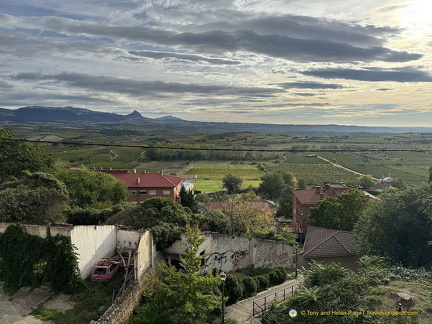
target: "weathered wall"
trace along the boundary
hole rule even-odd
[[[37,225],[22,225],[25,227],[26,231],[28,234],[38,236],[42,238],[46,238],[46,234],[47,226]],[[63,236],[70,237],[70,232],[73,228],[70,224],[70,226],[66,225],[62,226],[57,225],[55,226],[50,226],[51,235],[54,236],[58,234]],[[3,233],[6,229],[7,227],[11,225],[11,223],[0,223],[0,233]]]
[[[117,233],[117,241],[116,243],[117,247],[131,249],[137,249],[140,239],[141,233],[136,231],[126,230],[118,230]]]
[[[73,244],[77,249],[76,251],[78,256],[78,265],[83,279],[90,275],[93,268],[98,262],[102,258],[114,255],[115,251],[117,238],[116,235],[116,227],[113,225],[107,225],[99,226],[93,225],[95,226],[75,226],[71,232],[71,240]]]
[[[141,297],[142,289],[140,285],[136,282],[132,282],[119,297],[107,310],[97,321],[91,321],[90,324],[120,324],[125,322],[129,318],[133,311],[135,307],[139,304]]]
[[[206,256],[204,260],[205,270],[208,271],[214,268],[220,269],[226,272],[233,271],[251,266],[273,268],[280,266],[288,268],[292,267],[293,250],[291,245],[287,243],[268,240],[240,237],[235,237],[213,233],[204,233],[205,240],[201,245],[198,253]],[[178,241],[165,251],[172,254],[183,254],[186,246],[186,238],[183,236],[181,241]]]
[[[152,232],[148,231],[142,233],[140,239],[139,244],[135,253],[135,277],[141,284],[142,280],[141,281],[142,277],[145,272],[146,271],[153,266],[153,261],[154,263],[153,257],[155,254],[155,247],[153,243],[153,239]]]

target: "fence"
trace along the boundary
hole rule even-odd
[[[256,317],[260,316],[265,317],[271,317],[266,311],[270,308],[272,304],[276,303],[280,303],[292,297],[294,294],[295,289],[300,285],[296,284],[278,291],[272,294],[256,299],[253,303],[253,316]]]

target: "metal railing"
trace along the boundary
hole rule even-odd
[[[288,287],[266,296],[260,298],[253,301],[253,316],[256,317],[260,316],[264,318],[267,316],[271,317],[267,312],[271,305],[280,303],[292,297],[296,288],[299,287],[299,284],[295,284],[289,287]],[[273,322],[274,324],[278,322]],[[269,323],[272,323],[270,320]],[[274,319],[271,320],[275,321]]]

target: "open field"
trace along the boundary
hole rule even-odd
[[[414,185],[428,180],[428,170],[432,163],[432,154],[425,152],[367,152],[357,153],[353,152],[341,153],[331,153],[321,152],[319,155],[328,159],[334,159],[337,163],[346,167],[364,174],[371,174],[373,177],[378,178],[390,176],[394,178],[398,178],[403,179],[404,183]]]
[[[66,127],[58,125],[16,126],[13,130],[18,138],[50,138],[54,136],[58,141],[61,137],[66,141],[76,141],[77,145],[62,144],[61,141],[52,145],[44,144],[50,152],[72,167],[76,167],[125,169],[152,172],[162,171],[169,174],[195,174],[202,179],[220,179],[230,173],[245,179],[260,179],[264,171],[284,170],[299,178],[303,178],[311,186],[327,182],[345,182],[359,176],[322,160],[313,155],[319,155],[348,169],[364,174],[370,174],[376,178],[387,176],[400,179],[406,184],[414,185],[428,181],[428,169],[432,164],[432,134],[426,133],[392,134],[339,134],[325,133],[321,135],[301,134],[272,135],[249,132],[231,132],[216,134],[202,133],[178,135],[176,129],[166,130],[147,129],[138,125],[131,129],[123,125],[103,125]],[[140,145],[171,148],[153,149],[153,155],[146,148],[108,146],[113,145]],[[333,150],[345,149],[349,152],[320,152],[320,149]],[[387,149],[403,149],[423,151],[383,151]],[[101,143],[94,146],[79,146],[79,143]],[[216,151],[219,149],[238,149],[238,151]],[[310,150],[296,153],[285,150]],[[181,147],[188,148],[182,151]]]
[[[221,180],[196,180],[194,183],[194,187],[198,190],[204,193],[214,192],[219,191],[226,190],[223,188],[223,184]],[[244,180],[242,185],[244,189],[250,186],[257,188],[261,182],[260,180]]]

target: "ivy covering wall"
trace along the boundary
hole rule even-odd
[[[0,234],[0,280],[5,281],[4,290],[8,293],[15,293],[20,287],[27,286],[34,288],[43,285],[50,287],[53,292],[57,293],[61,292],[70,294],[80,291],[84,286],[84,282],[80,276],[75,252],[69,238],[58,235],[52,237],[48,226],[46,239],[35,236],[26,233],[24,226],[17,224],[13,224],[8,227],[4,233]]]

